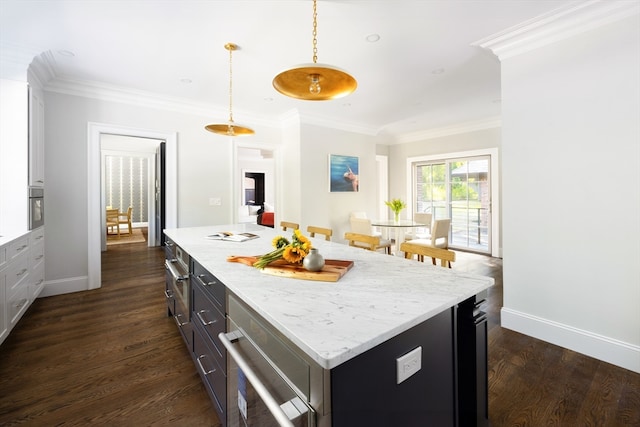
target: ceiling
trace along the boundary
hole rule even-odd
[[[207,0],[64,1],[0,0],[0,45],[49,52],[45,57],[53,76],[52,86],[79,84],[130,92],[140,96],[148,95],[207,111],[211,122],[224,122],[228,119],[229,97],[229,55],[223,46],[230,41],[240,46],[233,54],[233,113],[236,122],[251,127],[253,122],[266,123],[281,119],[296,109],[300,116],[351,127],[368,134],[385,136],[391,142],[402,135],[497,118],[500,114],[500,63],[492,53],[470,44],[574,1],[565,0],[318,0],[318,61],[348,70],[358,81],[358,89],[349,96],[331,101],[303,101],[284,97],[272,87],[272,78],[287,67],[312,62],[312,0]],[[369,41],[375,34],[380,38],[376,41]]]

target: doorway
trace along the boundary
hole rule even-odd
[[[499,256],[499,198],[498,157],[497,148],[470,152],[451,153],[435,156],[416,158],[409,158],[407,171],[410,176],[411,208],[413,212],[427,212],[432,214],[434,219],[451,218],[451,224],[449,244],[451,248]]]
[[[101,287],[101,261],[102,239],[106,213],[103,208],[105,204],[102,198],[101,185],[101,152],[100,141],[103,134],[121,135],[135,137],[162,140],[166,141],[165,192],[165,218],[166,228],[177,228],[177,133],[158,132],[120,126],[88,122],[88,204],[87,208],[88,218],[88,244],[87,248],[88,270],[87,289],[96,289]]]
[[[161,151],[160,147],[166,143],[162,140],[110,134],[102,134],[100,138],[101,152],[101,200],[105,201],[103,208],[112,207],[124,214],[131,207],[131,220],[134,230],[141,228],[146,228],[148,246],[160,246],[161,235],[155,222],[164,218],[164,212],[159,209],[156,199],[162,192],[160,185],[164,172],[160,162],[156,158]]]

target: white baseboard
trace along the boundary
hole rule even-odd
[[[503,307],[501,311],[501,326],[508,329],[566,348],[635,372],[640,374],[640,346],[634,345],[552,321]]]
[[[60,280],[46,281],[44,288],[38,297],[45,297],[75,292],[88,290],[88,276],[79,276],[81,277],[76,277],[61,279]]]

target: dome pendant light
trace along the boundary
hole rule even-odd
[[[251,129],[237,124],[233,121],[232,104],[232,52],[238,49],[238,46],[232,43],[228,43],[223,46],[229,51],[229,119],[227,123],[221,124],[210,124],[204,127],[205,129],[211,132],[222,135],[234,137],[236,136],[251,135],[255,132]]]
[[[302,64],[278,74],[273,80],[273,86],[279,92],[290,97],[305,100],[328,100],[340,98],[348,95],[355,91],[357,84],[356,80],[346,72],[336,67],[329,65],[317,63],[317,7],[316,0],[313,0],[313,63]]]

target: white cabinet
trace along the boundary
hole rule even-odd
[[[44,227],[41,227],[29,233],[29,299],[31,303],[38,297],[44,287]]]
[[[0,246],[0,344],[8,334],[7,320],[6,307],[6,276],[5,272],[7,264],[7,255],[8,245]]]
[[[42,91],[38,88],[30,85],[29,90],[29,186],[44,186],[44,97]]]
[[[0,344],[3,341],[41,292],[44,286],[44,226],[18,237],[0,247]]]
[[[27,234],[9,243],[9,261],[6,270],[6,307],[8,318],[8,327],[12,329],[28,307],[29,300],[28,296],[29,280],[28,282],[29,270],[29,235]]]

